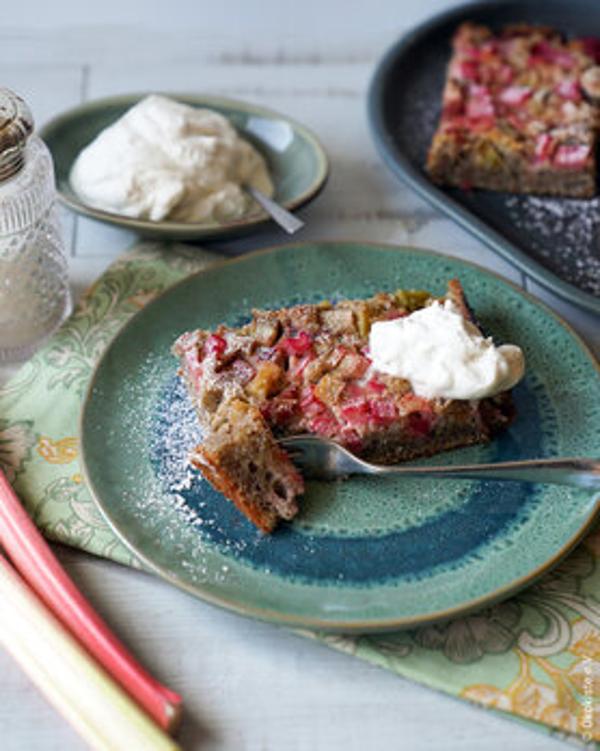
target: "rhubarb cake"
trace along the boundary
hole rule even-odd
[[[333,438],[359,455],[380,463],[394,463],[488,440],[498,430],[509,424],[515,414],[509,390],[489,398],[464,400],[416,396],[407,380],[374,371],[369,354],[369,331],[375,322],[398,319],[434,303],[435,299],[428,292],[400,290],[394,293],[380,293],[369,299],[299,305],[285,309],[253,311],[251,321],[238,329],[221,325],[213,331],[198,330],[180,335],[173,349],[203,429],[203,442],[191,451],[191,462],[262,531],[270,532],[280,519],[292,519],[297,512],[297,496],[303,492],[303,480],[286,453],[276,442],[280,436],[307,433]],[[459,281],[451,280],[445,297],[462,318],[473,320]]]
[[[466,23],[458,28],[453,39],[453,53],[448,67],[443,97],[441,118],[428,153],[426,169],[434,182],[457,187],[575,197],[592,197],[596,191],[596,143],[599,120],[598,95],[600,88],[599,41],[591,38],[565,39],[551,28],[523,25],[509,26],[496,34],[484,26]]]

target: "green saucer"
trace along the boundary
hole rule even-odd
[[[51,151],[55,166],[58,193],[63,203],[76,212],[104,222],[137,232],[142,236],[183,240],[204,240],[249,234],[272,220],[260,209],[238,220],[226,223],[201,223],[141,220],[97,209],[81,200],[71,187],[69,180],[70,171],[77,156],[101,131],[114,122],[146,94],[135,94],[100,99],[72,109],[55,118],[39,132]],[[275,199],[292,212],[312,201],[324,187],[329,169],[327,157],[320,143],[312,133],[297,122],[265,108],[242,102],[213,96],[182,94],[165,94],[172,98],[190,105],[212,109],[227,117],[243,137],[252,143],[266,159],[275,188]]]

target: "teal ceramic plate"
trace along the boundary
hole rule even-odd
[[[72,189],[69,180],[70,170],[79,152],[105,128],[116,120],[145,95],[136,94],[100,99],[67,111],[50,122],[41,130],[40,135],[47,144],[54,159],[58,191],[63,202],[74,211],[111,224],[135,231],[144,236],[199,240],[246,234],[272,220],[260,209],[237,221],[226,223],[199,223],[140,220],[97,209],[83,202]],[[317,138],[307,129],[298,123],[273,111],[243,102],[208,95],[166,94],[173,98],[191,105],[213,109],[227,117],[242,135],[253,144],[265,157],[275,186],[275,199],[290,210],[298,209],[313,200],[325,185],[329,170],[327,157]]]
[[[192,328],[242,323],[251,307],[277,307],[305,301],[363,296],[400,287],[425,288],[442,295],[448,279],[459,276],[483,326],[498,340],[519,343],[527,354],[527,376],[514,392],[520,416],[509,431],[487,446],[464,449],[443,455],[448,463],[504,460],[559,455],[600,455],[600,378],[595,360],[575,334],[550,311],[503,280],[472,265],[422,250],[349,243],[321,243],[285,246],[220,263],[176,285],[134,317],[112,342],[99,364],[83,409],[81,435],[84,469],[98,505],[117,534],[146,565],[171,582],[208,601],[250,616],[295,626],[346,632],[394,629],[456,615],[480,607],[524,587],[564,556],[591,525],[600,500],[588,491],[549,486],[469,481],[356,478],[334,483],[309,483],[297,520],[264,537],[221,496],[186,466],[186,452],[200,439],[192,410],[175,374],[176,364],[168,349],[179,333]]]

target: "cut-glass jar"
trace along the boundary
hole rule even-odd
[[[18,360],[29,356],[49,334],[59,326],[70,312],[71,304],[66,260],[57,207],[53,163],[48,148],[33,132],[33,119],[25,102],[9,90],[0,88],[0,361]]]

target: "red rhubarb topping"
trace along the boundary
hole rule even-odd
[[[386,390],[386,386],[375,377],[373,377],[367,382],[366,387],[370,390],[376,393],[381,393]]]
[[[535,162],[543,162],[550,159],[554,151],[556,144],[554,139],[548,133],[541,133],[536,140],[534,150]]]
[[[532,88],[525,86],[511,86],[501,91],[497,99],[504,104],[510,106],[519,106],[525,103],[529,99],[532,94]]]
[[[558,166],[566,168],[579,168],[584,165],[590,154],[590,146],[581,144],[573,145],[563,144],[557,148],[554,157],[554,163]]]
[[[300,355],[304,354],[310,350],[312,346],[312,337],[306,331],[300,331],[294,336],[285,337],[281,339],[278,346],[282,348],[288,355]]]
[[[498,83],[505,85],[509,84],[513,81],[514,77],[514,72],[510,65],[501,65],[498,69],[496,78],[497,78]]]
[[[394,422],[398,416],[396,407],[394,403],[388,400],[377,400],[369,402],[370,410],[376,424],[381,425],[388,425]]]
[[[562,49],[558,49],[545,39],[532,46],[532,57],[535,58],[531,61],[534,65],[537,61],[556,65],[564,69],[571,69],[576,62],[572,54]]]
[[[349,427],[343,427],[340,432],[338,440],[348,449],[353,452],[359,453],[362,451],[364,444],[358,433]]]
[[[431,430],[433,421],[432,419],[433,415],[431,412],[419,412],[413,412],[408,415],[408,428],[414,435],[423,437],[429,434]]]
[[[494,105],[488,89],[484,86],[472,85],[469,92],[470,96],[466,106],[466,113],[468,118],[476,120],[482,118],[493,118],[495,115]]]
[[[347,404],[354,404],[366,401],[366,395],[364,387],[363,387],[357,383],[351,382],[346,384],[343,394],[344,402]]]
[[[366,427],[370,422],[371,415],[367,404],[366,403],[362,406],[356,406],[344,407],[342,410],[341,415],[345,423],[352,429],[359,430]]]
[[[204,345],[204,351],[205,355],[218,358],[227,350],[227,343],[224,337],[217,334],[213,334],[208,337]]]
[[[338,423],[332,413],[325,409],[317,415],[313,417],[309,424],[310,430],[314,433],[327,437],[336,438],[338,431]]]
[[[585,37],[580,39],[583,45],[584,52],[590,57],[597,63],[600,63],[600,39],[593,37]]]
[[[309,417],[314,416],[326,408],[322,401],[315,395],[314,390],[315,387],[311,384],[303,388],[300,398],[299,406],[303,414]]]
[[[457,71],[459,77],[465,80],[473,82],[477,82],[479,78],[479,68],[478,63],[472,60],[463,60],[457,66],[458,70]]]
[[[557,84],[554,91],[565,100],[577,102],[582,98],[580,86],[577,80],[571,79],[566,79]]]

